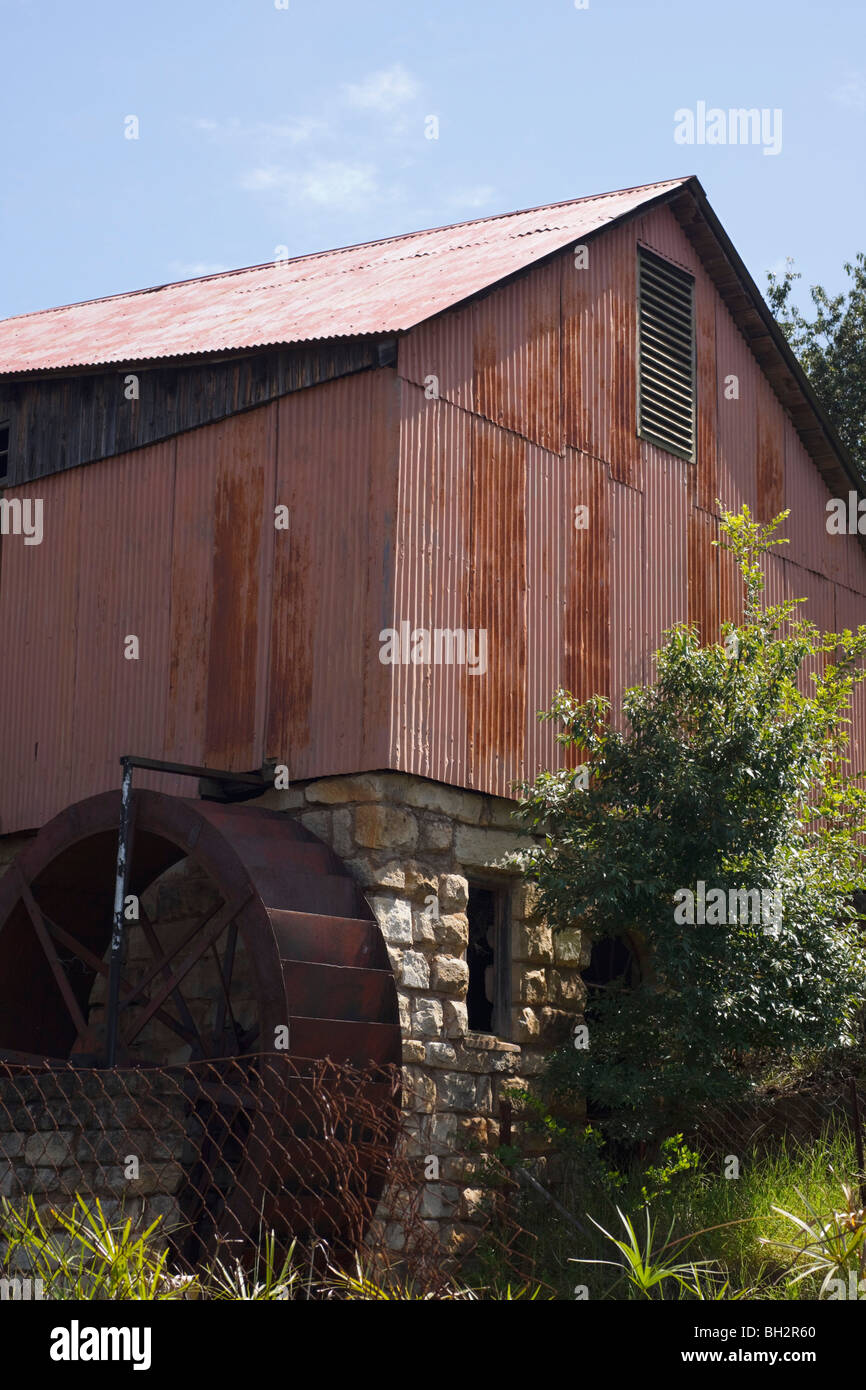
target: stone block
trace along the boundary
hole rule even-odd
[[[529,925],[519,922],[514,933],[514,955],[516,960],[534,963],[552,963],[554,959],[553,933],[548,925]]]
[[[412,1031],[416,1036],[429,1037],[440,1037],[443,1025],[443,1005],[438,999],[422,996],[414,996],[412,1002]]]
[[[475,1113],[477,1109],[477,1101],[476,1078],[472,1075],[455,1072],[445,1072],[437,1078],[436,1095],[436,1109],[460,1112]]]
[[[426,1061],[429,1066],[442,1067],[454,1066],[457,1060],[456,1050],[449,1044],[439,1041],[426,1043]]]
[[[27,1136],[24,1152],[25,1163],[29,1165],[48,1165],[59,1166],[70,1157],[74,1137],[72,1132],[55,1131],[53,1132],[41,1132]]]
[[[468,918],[464,912],[441,915],[438,920],[434,920],[433,927],[435,943],[444,954],[463,954],[468,946],[469,932]]]
[[[468,1028],[468,1011],[465,1001],[449,998],[443,1001],[443,1021],[444,1031],[447,1038],[459,1038],[465,1035]]]
[[[438,955],[433,958],[432,967],[432,988],[443,993],[455,995],[459,997],[464,995],[468,986],[469,972],[468,965],[464,960],[448,955]]]
[[[454,832],[452,822],[443,817],[426,816],[421,818],[420,831],[420,844],[422,848],[435,853],[445,852],[452,847]]]
[[[413,940],[415,944],[431,947],[436,944],[435,918],[430,908],[426,907],[422,909],[415,908],[412,913],[412,926]]]
[[[351,777],[334,777],[318,780],[308,784],[305,789],[307,802],[333,804],[380,802],[385,797],[382,778],[374,775],[362,774]]]
[[[588,959],[584,960],[584,933],[579,927],[569,927],[554,932],[554,951],[556,963],[581,967],[588,963]]]
[[[406,895],[417,901],[423,902],[432,897],[438,897],[438,875],[433,871],[413,862],[406,866],[405,880]]]
[[[412,913],[409,904],[401,898],[374,895],[371,904],[384,938],[389,945],[411,945],[413,940],[412,929]]]
[[[537,1014],[532,1008],[527,1007],[512,1010],[512,1036],[519,1044],[540,1038],[541,1024]]]
[[[406,790],[404,799],[408,805],[429,811],[436,812],[450,819],[477,825],[481,818],[485,798],[481,794],[462,791],[436,783],[411,780]]]
[[[347,860],[346,866],[356,879],[365,887],[377,887],[403,890],[405,886],[405,869],[397,860],[390,860],[382,864],[369,857],[355,857]]]
[[[332,843],[334,851],[343,859],[350,859],[355,854],[355,845],[352,832],[353,824],[352,812],[348,808],[340,807],[333,812],[332,829]]]
[[[455,857],[461,865],[476,868],[486,868],[511,869],[517,873],[517,868],[511,861],[514,854],[524,848],[531,847],[534,843],[531,837],[503,830],[458,825],[455,832]]]
[[[515,886],[512,898],[512,917],[523,920],[535,918],[539,915],[540,889],[536,883],[523,880]]]
[[[468,882],[464,876],[456,874],[444,874],[439,877],[438,884],[438,892],[440,911],[446,913],[462,913],[467,906],[468,898]]]
[[[515,995],[524,1003],[532,1005],[542,1005],[548,1001],[548,990],[546,976],[544,970],[528,970],[521,966],[514,966],[513,971]]]
[[[360,846],[373,849],[384,848],[412,849],[417,844],[418,834],[417,820],[412,813],[398,807],[373,803],[358,806],[355,812],[355,839]]]
[[[432,1077],[418,1067],[408,1065],[404,1070],[405,1085],[404,1108],[409,1111],[430,1112],[436,1108],[437,1091],[435,1083]]]
[[[402,953],[401,978],[404,987],[416,989],[427,989],[430,983],[430,966],[428,960],[422,953],[412,950],[407,950]]]

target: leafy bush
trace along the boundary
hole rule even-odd
[[[547,1099],[584,1097],[608,1140],[649,1141],[688,1126],[700,1104],[743,1095],[756,1068],[799,1051],[851,1046],[857,1038],[866,971],[862,925],[853,897],[864,885],[864,792],[843,769],[851,693],[865,674],[866,628],[827,635],[796,615],[798,600],[771,605],[764,602],[762,560],[785,513],[761,527],[744,507],[738,515],[725,514],[720,527],[745,583],[745,609],[740,625],[724,624],[716,643],[702,646],[698,632],[686,623],[671,630],[656,657],[657,683],[624,692],[624,729],[613,727],[608,700],[597,696],[581,704],[561,690],[544,716],[562,725],[556,739],[585,760],[585,773],[578,768],[546,773],[523,787],[518,817],[546,840],[525,856],[526,874],[540,886],[541,908],[556,931],[579,924],[596,939],[627,936],[642,943],[649,967],[639,987],[598,990],[587,1013],[589,1047],[566,1046],[552,1056],[546,1075]],[[700,901],[700,883],[720,891],[724,920],[684,921],[689,893]]]

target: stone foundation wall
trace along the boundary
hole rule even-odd
[[[538,915],[536,892],[508,862],[510,855],[533,842],[514,825],[511,802],[402,774],[382,773],[323,779],[269,793],[255,803],[296,816],[309,830],[333,848],[362,887],[384,935],[397,981],[412,1151],[422,1189],[422,1212],[448,1249],[456,1251],[474,1236],[473,1217],[484,1195],[472,1178],[486,1155],[497,1148],[499,1100],[504,1088],[530,1084],[542,1067],[545,1053],[569,1037],[583,1007],[586,992],[580,973],[589,960],[589,942],[578,929],[554,934]],[[511,1007],[503,1037],[469,1031],[466,1000],[469,971],[466,957],[469,929],[466,911],[470,878],[499,884],[508,889],[511,956]]]

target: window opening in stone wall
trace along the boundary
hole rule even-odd
[[[504,888],[470,881],[467,913],[469,928],[467,955],[469,978],[467,997],[468,1029],[472,1031],[506,1036],[508,1009],[507,991],[509,962],[507,893]]]

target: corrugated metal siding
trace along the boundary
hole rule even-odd
[[[566,456],[567,464],[568,495],[564,515],[568,538],[563,547],[565,578],[564,644],[561,683],[579,699],[585,700],[596,694],[608,695],[611,687],[611,649],[613,640],[611,618],[612,527],[611,522],[612,500],[607,466],[588,456],[568,449]],[[585,505],[589,510],[587,529],[576,529],[574,525],[575,507]],[[544,547],[545,541],[539,527],[538,543]]]
[[[634,271],[637,238],[688,266],[695,255],[668,211],[613,229],[590,248],[589,270],[577,271],[570,253],[464,310],[413,332],[400,349],[400,374],[384,368],[320,385],[166,443],[44,480],[46,539],[40,548],[3,537],[0,573],[0,697],[5,711],[1,832],[36,826],[69,801],[118,783],[117,756],[126,751],[246,769],[268,758],[287,764],[294,779],[387,766],[499,794],[560,756],[552,727],[535,720],[560,684],[580,698],[609,693],[616,709],[624,687],[646,680],[664,629],[687,617],[715,641],[720,620],[738,616],[743,588],[730,556],[710,545],[718,535],[715,494],[733,509],[745,500],[761,518],[790,505],[789,546],[767,562],[769,598],[809,595],[808,616],[826,628],[866,620],[866,559],[855,538],[826,535],[826,488],[727,312],[696,268],[699,412],[697,467],[636,439]],[[381,665],[379,632],[404,622],[414,627],[487,630],[487,672],[473,676],[461,665]],[[122,637],[134,631],[143,643],[139,663],[122,662]],[[558,285],[562,302],[561,397],[554,330]],[[566,441],[561,452],[544,448],[562,413]],[[290,508],[289,532],[273,531],[274,504]],[[723,378],[738,375],[739,400],[724,399]],[[441,399],[426,399],[422,382],[438,375]],[[587,530],[573,526],[577,505],[590,507]]]
[[[401,377],[425,388],[428,398],[440,397],[467,411],[475,410],[474,372],[476,307],[474,302],[464,308],[447,312],[439,317],[420,324],[398,341],[398,372]]]
[[[746,502],[754,516],[758,507],[756,458],[757,446],[757,420],[756,379],[760,369],[751,354],[745,341],[723,303],[717,299],[716,320],[717,370],[719,383],[718,404],[718,469],[719,499],[728,510],[736,511]],[[730,398],[725,391],[725,380],[732,376],[737,378],[739,398]]]
[[[687,620],[689,613],[688,585],[689,577],[688,554],[689,472],[694,466],[667,454],[664,461],[644,468],[644,567],[645,575],[644,598],[644,650],[648,659],[660,645],[664,631],[676,624]],[[655,673],[648,669],[648,677]]]
[[[76,641],[78,598],[77,574],[81,549],[86,543],[80,528],[82,472],[41,484],[37,492],[43,501],[44,539],[40,546],[25,546],[21,536],[0,536],[0,707],[2,711],[2,808],[0,812],[0,834],[41,824],[66,803],[73,783],[75,752],[72,714],[76,677]],[[17,488],[3,494],[8,498],[33,497],[33,490]]]
[[[393,546],[396,526],[399,419],[399,384],[393,371],[348,378],[284,398],[278,405],[276,501],[289,507],[290,530],[275,534],[273,619],[271,643],[267,756],[288,767],[292,779],[385,766],[388,760],[388,712],[392,696],[392,668],[379,662],[379,632],[392,624],[395,576]]]
[[[610,613],[611,635],[611,667],[610,694],[615,720],[619,724],[618,709],[623,690],[644,680],[646,667],[644,538],[643,533],[643,500],[640,493],[612,481],[609,485],[611,525],[611,590]]]
[[[471,416],[440,401],[428,400],[420,389],[404,381],[400,457],[400,482],[396,521],[396,569],[393,607],[383,625],[397,627],[405,620],[414,628],[453,630],[468,627],[472,481],[471,472]],[[459,666],[404,665],[393,668],[389,763],[417,774],[461,785],[467,783],[470,774],[467,729],[467,681]]]
[[[562,258],[562,335],[564,436],[567,445],[609,463],[614,479],[640,487],[640,442],[636,437],[635,350],[636,328],[636,242],[633,224],[615,228],[589,246],[587,267],[577,269],[572,258]]]
[[[687,518],[688,538],[688,621],[698,627],[702,643],[711,644],[718,641],[720,636],[720,577],[717,550],[713,548],[713,541],[718,538],[718,523],[716,518],[700,508],[692,508]]]
[[[562,445],[560,386],[560,257],[473,303],[465,310],[446,314],[413,330],[399,345],[398,371],[407,379],[446,399],[547,448],[559,452]]]
[[[545,447],[560,452],[562,445],[560,401],[560,257],[551,263],[484,298],[477,304],[474,343],[475,410],[484,417]]]
[[[524,774],[524,742],[526,726],[527,623],[526,552],[526,445],[518,437],[477,418],[473,422],[472,454],[473,464],[470,552],[469,628],[487,630],[487,674],[465,677],[469,740],[471,786],[503,792]]]
[[[756,426],[757,448],[756,456],[757,478],[757,519],[763,523],[767,523],[785,508],[785,413],[769,385],[760,375],[756,379]],[[812,472],[818,477],[815,468],[809,463]]]

